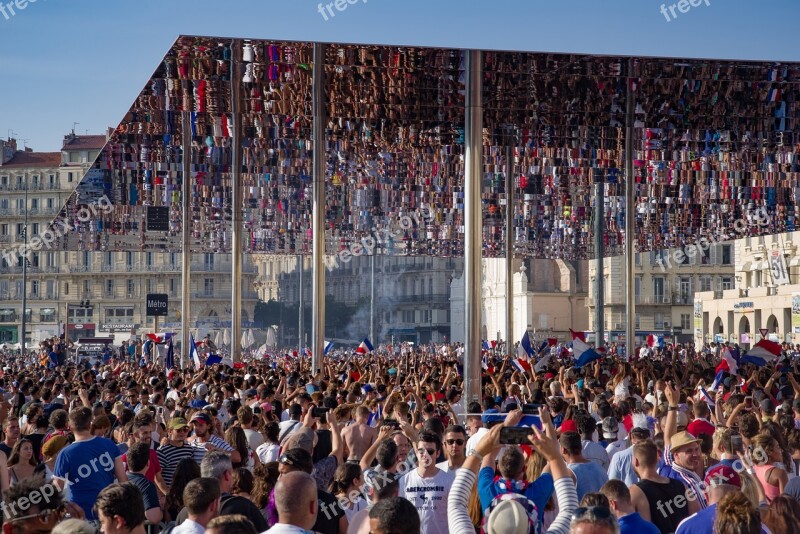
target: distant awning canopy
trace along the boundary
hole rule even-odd
[[[483,256],[504,256],[506,147],[511,147],[514,163],[513,254],[527,257],[576,259],[593,257],[593,183],[605,182],[605,254],[624,254],[626,157],[633,159],[636,184],[635,250],[658,250],[706,240],[764,235],[797,229],[800,171],[798,103],[800,64],[590,56],[487,51],[483,55]],[[170,49],[55,222],[68,250],[181,252],[181,217],[192,217],[192,252],[230,252],[232,210],[242,210],[245,253],[310,254],[312,239],[312,43],[181,36]],[[327,254],[363,246],[377,254],[461,256],[464,248],[465,51],[452,49],[330,44],[325,62]],[[243,205],[232,206],[232,157],[235,147],[241,147]],[[183,179],[190,179],[192,211],[183,215],[180,202]],[[243,127],[235,132],[231,97],[236,94]],[[624,154],[626,126],[632,131],[634,154]],[[183,151],[191,158],[191,177],[182,176]],[[191,129],[191,147],[182,146],[183,129]],[[626,114],[626,98],[631,91],[635,106]],[[190,112],[188,123],[182,123],[182,111]]]

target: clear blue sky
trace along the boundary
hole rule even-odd
[[[384,44],[397,44],[582,53],[800,61],[800,42],[795,25],[800,18],[800,0],[683,0],[700,4],[681,14],[675,0],[355,0],[326,21],[318,11],[316,0],[37,0],[12,15],[7,7],[0,11],[0,138],[12,130],[38,152],[60,150],[62,136],[78,121],[77,133],[102,133],[107,126],[116,126],[177,35],[185,34]],[[669,6],[676,5],[675,18],[670,14]],[[659,11],[663,3],[667,16]]]

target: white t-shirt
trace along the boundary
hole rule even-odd
[[[255,452],[262,464],[278,461],[280,454],[280,445],[267,442],[265,442],[257,448]]]
[[[467,440],[466,449],[466,454],[468,454],[475,449],[483,436],[490,431],[485,427],[481,427]]]
[[[422,478],[419,474],[417,468],[402,476],[399,481],[399,496],[408,499],[418,510],[421,523],[421,532],[428,534],[449,534],[447,516],[447,501],[450,489],[455,479],[454,472],[445,472],[437,469],[436,474],[429,478]]]
[[[261,433],[255,430],[251,429],[244,429],[249,448],[252,450],[256,450],[258,447],[264,443],[264,439]]]

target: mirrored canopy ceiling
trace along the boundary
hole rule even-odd
[[[515,256],[576,259],[593,257],[594,182],[604,182],[604,242],[607,255],[624,254],[625,120],[633,125],[636,251],[657,250],[697,242],[798,230],[800,186],[800,143],[799,64],[606,57],[490,51],[483,54],[483,252],[486,257],[504,256],[507,153],[513,154],[513,232]],[[192,252],[230,252],[232,212],[240,209],[245,253],[311,254],[313,43],[184,36],[175,41],[54,223],[69,230],[59,244],[66,250],[180,252],[182,216],[190,217]],[[463,255],[464,197],[465,51],[452,49],[328,44],[325,57],[326,161],[326,250],[330,255],[358,243],[374,244],[379,254],[455,256]],[[233,148],[240,141],[242,205],[232,204]],[[190,158],[190,213],[182,214],[183,156]],[[106,195],[111,209],[84,209]],[[241,114],[240,140],[234,129],[233,109]],[[191,147],[182,146],[184,127],[191,129]],[[634,101],[634,114],[625,115],[629,90]],[[190,112],[188,124],[182,122],[183,111]]]

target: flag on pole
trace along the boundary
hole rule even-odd
[[[199,353],[196,346],[195,341],[192,334],[190,334],[190,341],[189,354],[191,359],[194,363],[198,370],[202,365],[199,357]]]
[[[174,352],[173,341],[171,337],[167,345],[167,350],[165,360],[165,369],[172,369],[174,366]]]
[[[518,358],[526,362],[534,352],[527,330],[526,330],[517,349]]]
[[[512,359],[512,364],[516,369],[518,371],[522,373],[526,371],[531,369],[530,363],[526,360],[518,359]]]
[[[326,355],[328,354],[330,350],[332,350],[334,343],[333,341],[325,341],[324,349],[323,354]]]
[[[374,349],[368,338],[365,338],[356,350],[356,354],[366,354],[373,351]]]
[[[707,404],[710,408],[714,409],[715,407],[715,402],[710,395],[706,389],[702,387],[700,387],[700,391],[702,398]]]
[[[711,387],[712,390],[716,391],[722,383],[723,381],[724,371],[720,370],[721,371],[718,371],[712,384]]]
[[[725,371],[733,375],[738,375],[738,361],[727,347],[722,354],[722,360],[718,366],[716,367],[716,371]]]

